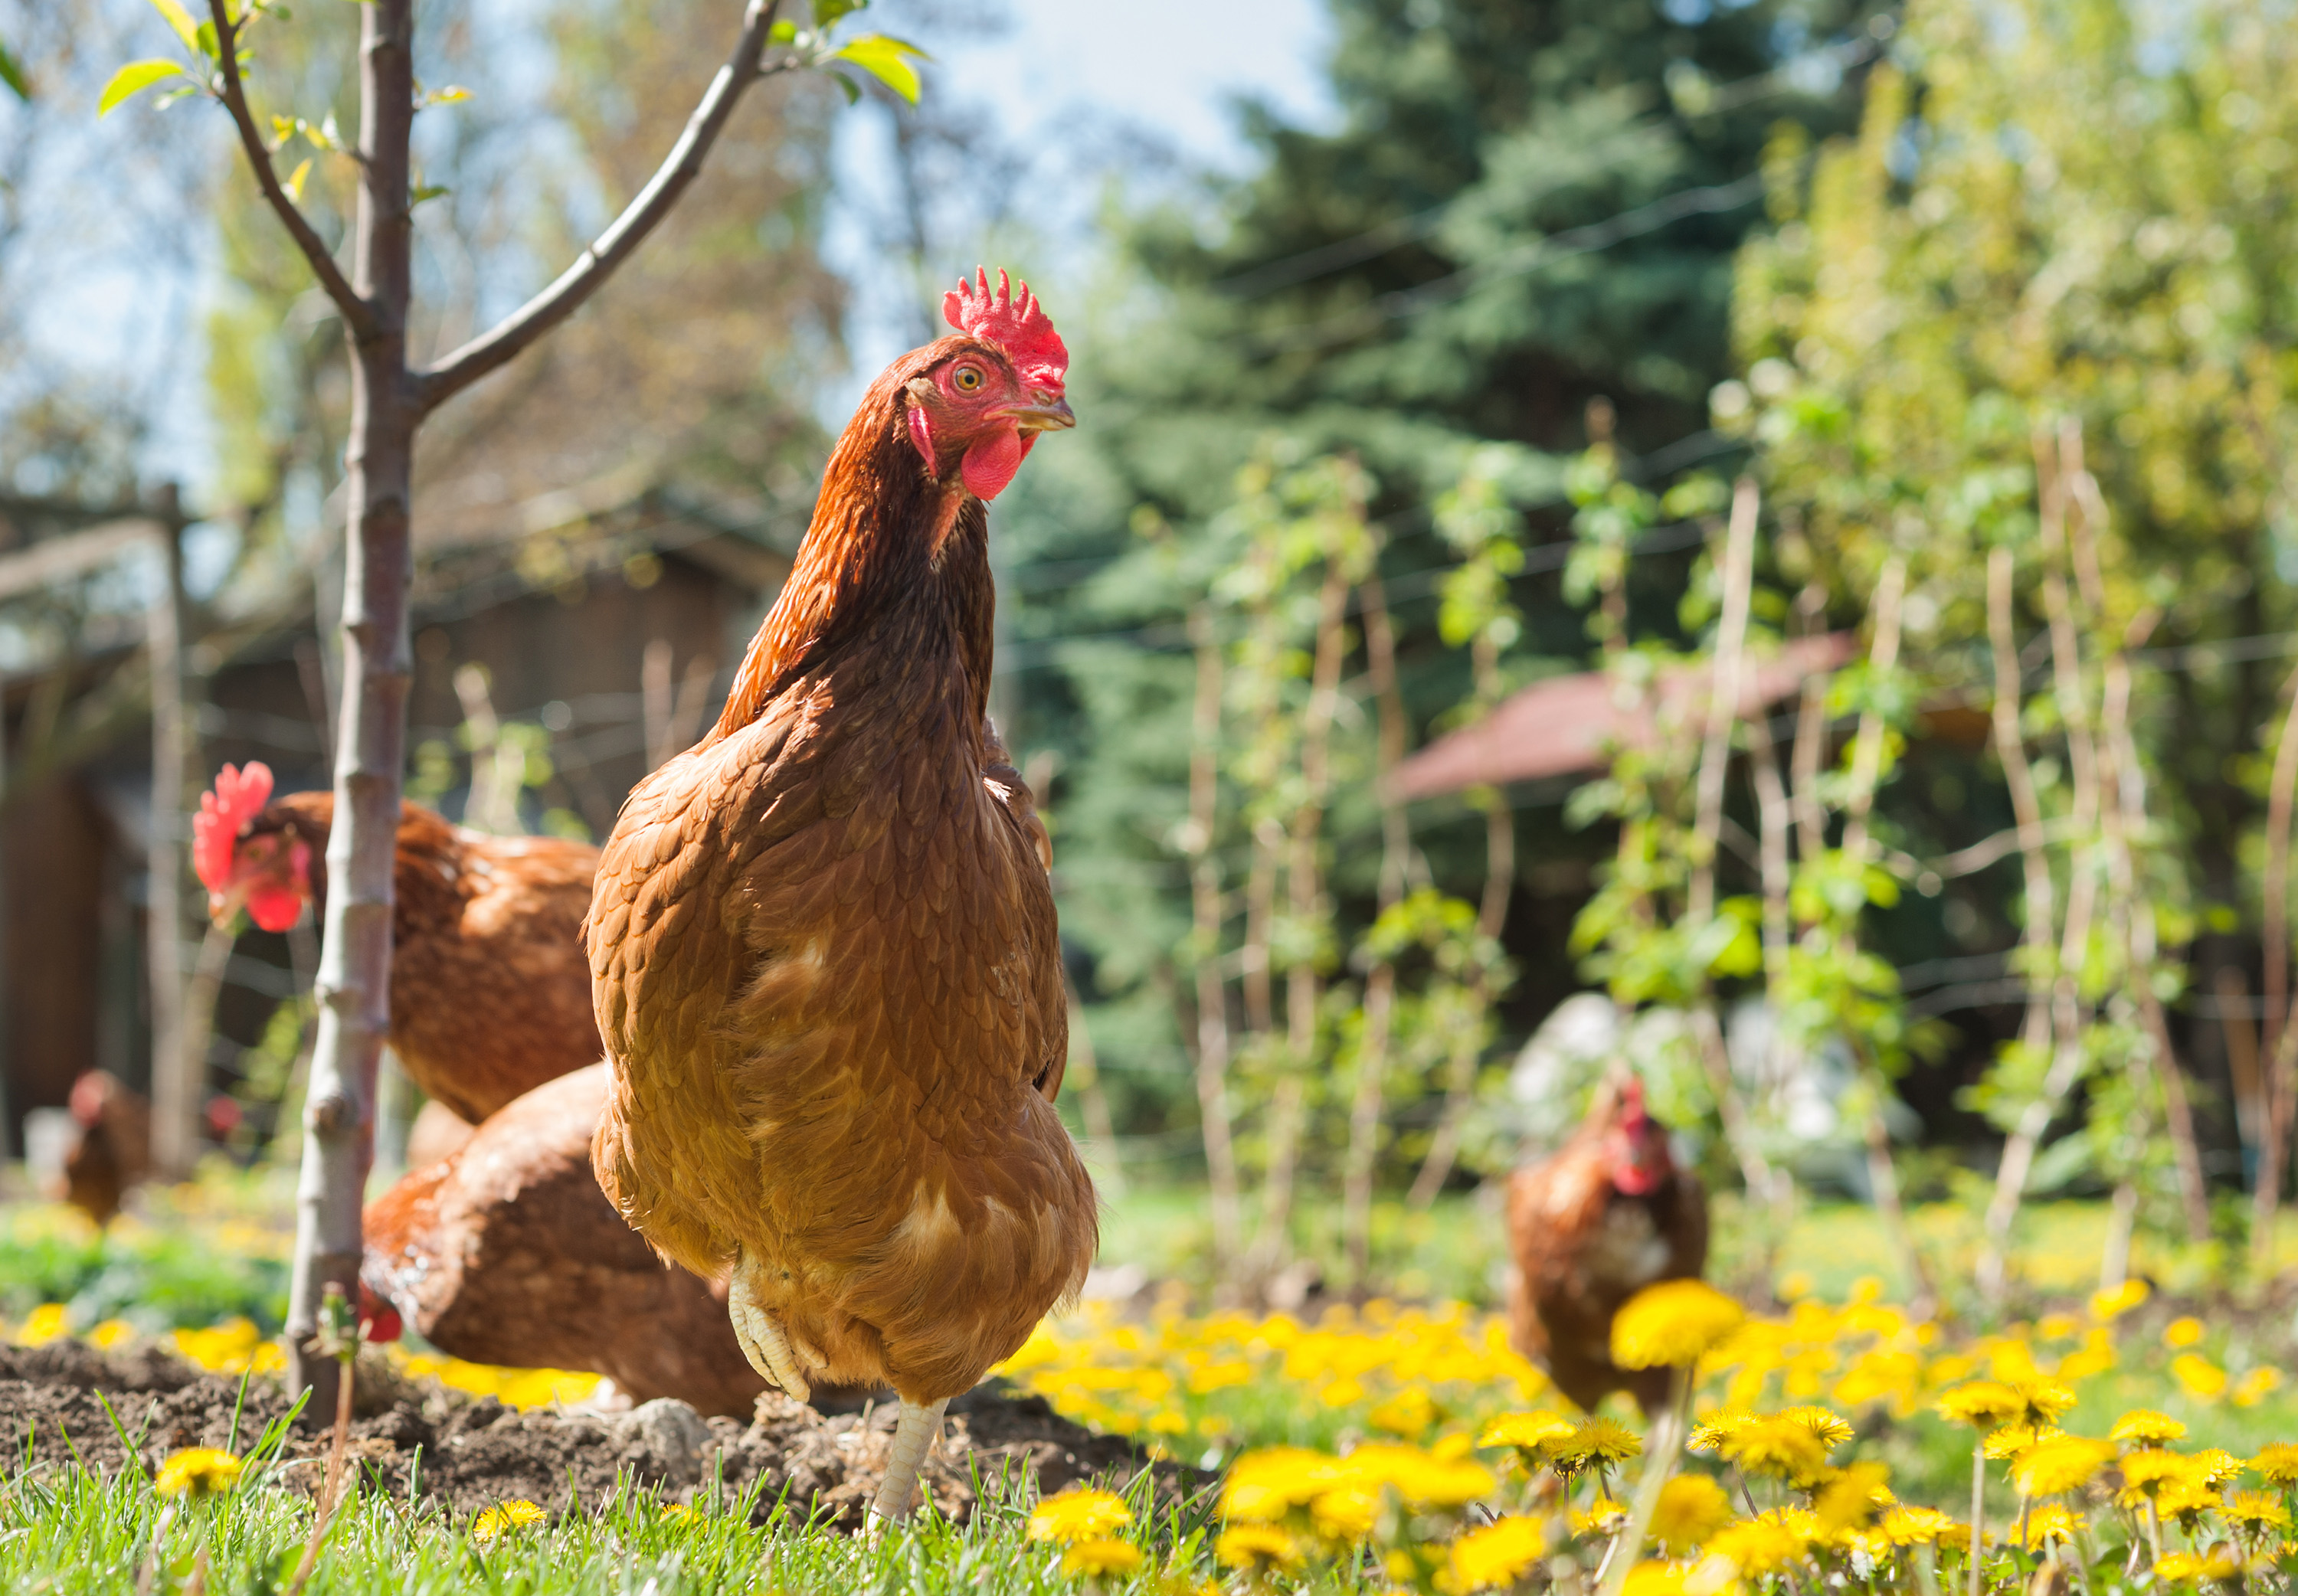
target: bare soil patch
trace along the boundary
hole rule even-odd
[[[624,1413],[548,1410],[517,1412],[497,1402],[401,1382],[380,1358],[361,1361],[350,1448],[364,1488],[434,1501],[462,1515],[508,1500],[528,1500],[557,1511],[595,1511],[626,1476],[672,1502],[737,1501],[756,1484],[753,1515],[763,1518],[779,1501],[842,1528],[857,1527],[881,1476],[897,1413],[890,1402],[830,1416],[773,1394],[761,1397],[754,1421],[701,1418],[682,1403],[658,1401]],[[195,1445],[243,1451],[292,1404],[275,1378],[240,1379],[205,1373],[153,1347],[110,1355],[74,1342],[29,1349],[0,1347],[0,1440],[13,1467],[153,1470],[169,1452]],[[1199,1470],[1153,1461],[1124,1438],[1091,1432],[994,1380],[953,1402],[944,1437],[923,1473],[939,1510],[961,1519],[972,1512],[977,1486],[1030,1475],[1047,1495],[1087,1480],[1122,1485],[1151,1468],[1161,1506],[1178,1502],[1211,1481]],[[325,1428],[297,1428],[285,1445],[287,1482],[315,1490],[328,1443]]]

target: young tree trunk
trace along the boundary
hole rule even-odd
[[[2288,885],[2294,793],[2298,790],[2298,672],[2285,688],[2291,702],[2281,729],[2269,795],[2262,932],[2265,1054],[2272,1061],[2261,1086],[2259,1151],[2251,1230],[2251,1261],[2253,1276],[2262,1280],[2270,1268],[2294,1082],[2298,1082],[2298,1027],[2291,1024],[2287,999],[2290,968]]]
[[[151,1037],[152,1160],[161,1178],[180,1179],[190,1175],[198,1147],[199,1087],[204,1072],[191,1057],[185,1022],[185,972],[183,968],[185,803],[187,740],[184,698],[183,598],[180,511],[173,484],[163,490],[159,512],[161,580],[146,612],[146,638],[151,675],[152,757],[147,835],[146,967]]]
[[[1906,1218],[1884,1113],[1891,1088],[1881,1063],[1860,1036],[1847,1038],[1865,1079],[1870,1102],[1864,1128],[1868,1169],[1877,1206],[1919,1299],[1914,1308],[1919,1316],[1938,1302],[1936,1288]],[[1848,785],[1842,851],[1859,865],[1870,860],[1870,817],[1881,775],[1886,728],[1880,714],[1871,708],[1863,715],[1857,731]],[[1895,555],[1881,573],[1873,603],[1874,629],[1869,663],[1875,676],[1885,676],[1896,667],[1901,640],[1901,620],[1906,574],[1905,558]],[[1856,950],[1846,933],[1845,959]]]
[[[341,1369],[334,1358],[311,1352],[321,1300],[330,1285],[355,1304],[362,1249],[361,1205],[372,1158],[376,1070],[388,1030],[394,851],[405,757],[405,702],[411,674],[409,612],[413,449],[421,414],[409,374],[406,342],[411,260],[409,146],[413,115],[412,0],[374,0],[361,8],[360,185],[353,237],[353,292],[369,310],[367,327],[352,330],[351,404],[346,453],[346,579],[340,633],[343,680],[320,964],[316,983],[318,1033],[304,1110],[304,1154],[298,1192],[298,1233],[286,1333],[292,1385],[312,1391],[312,1411],[331,1411]]]
[[[1302,800],[1296,808],[1285,842],[1288,906],[1297,928],[1318,924],[1326,903],[1320,862],[1321,831],[1329,785],[1329,735],[1335,715],[1344,650],[1346,600],[1351,585],[1337,550],[1329,550],[1320,595],[1310,696],[1304,713],[1302,741]],[[1286,1059],[1269,1112],[1268,1164],[1263,1183],[1263,1201],[1250,1270],[1256,1288],[1283,1265],[1290,1250],[1289,1228],[1300,1139],[1304,1127],[1309,1072],[1313,1067],[1321,980],[1312,962],[1298,958],[1286,972]]]
[[[1997,548],[1989,558],[1988,614],[1995,676],[1994,740],[2011,797],[2024,872],[2028,1002],[2021,1041],[2038,1054],[2051,1050],[2053,1028],[2049,968],[2055,935],[2054,889],[2046,856],[2042,814],[2021,724],[2024,695],[2013,632],[2013,557],[2009,550]],[[2040,1141],[2082,1062],[2079,1049],[2055,1054],[2041,1091],[2023,1110],[2004,1148],[1985,1221],[1985,1242],[1977,1269],[1977,1284],[1988,1300],[1997,1300],[2007,1284],[2006,1268],[2011,1233]]]
[[[740,35],[660,168],[602,234],[551,284],[492,328],[421,369],[409,365],[406,340],[410,294],[409,140],[416,107],[412,55],[413,0],[370,0],[361,8],[360,188],[348,278],[282,184],[241,79],[238,37],[245,21],[227,0],[208,0],[219,89],[260,189],[342,317],[351,354],[351,416],[346,449],[347,540],[342,623],[343,683],[335,769],[335,819],[327,846],[330,884],[316,993],[319,1016],[306,1104],[296,1249],[286,1332],[293,1384],[313,1393],[310,1412],[328,1412],[335,1396],[336,1362],[310,1348],[324,1293],[332,1285],[355,1302],[361,1247],[360,1207],[373,1151],[376,1072],[388,1023],[393,854],[401,798],[409,663],[410,514],[414,438],[426,414],[506,363],[574,313],[638,247],[690,185],[742,94],[764,74],[801,65],[794,54],[762,70],[777,0],[748,0]]]
[[[1446,1061],[1445,1099],[1430,1146],[1406,1200],[1415,1211],[1427,1208],[1442,1190],[1456,1162],[1473,1102],[1477,1066],[1485,1040],[1480,1028],[1455,1038]],[[1486,870],[1476,928],[1480,938],[1495,941],[1503,930],[1515,881],[1515,828],[1505,793],[1497,788],[1474,788],[1466,796],[1470,805],[1483,807],[1486,823]],[[1479,634],[1470,647],[1476,701],[1486,714],[1502,698],[1498,644],[1489,634]],[[1473,988],[1480,1013],[1489,1012],[1492,1000],[1489,977],[1480,970]]]
[[[1754,480],[1743,476],[1736,485],[1722,563],[1723,600],[1703,732],[1703,749],[1696,780],[1692,872],[1687,895],[1686,919],[1695,925],[1712,919],[1715,907],[1715,869],[1733,733],[1740,718],[1746,633],[1751,600],[1752,568],[1760,502]],[[1732,1071],[1712,985],[1693,1004],[1692,1023],[1724,1129],[1752,1200],[1776,1206],[1775,1173],[1763,1153]]]
[[[1384,959],[1368,974],[1356,1083],[1344,1159],[1343,1232],[1352,1286],[1360,1293],[1368,1287],[1372,1195],[1376,1168],[1389,1047],[1393,1031],[1395,972],[1393,962]],[[1375,789],[1382,804],[1383,852],[1376,889],[1377,905],[1384,913],[1403,900],[1410,847],[1409,823],[1405,809],[1390,790],[1388,779],[1403,757],[1409,727],[1396,674],[1393,630],[1376,570],[1360,585],[1369,678],[1376,704],[1377,725]]]
[[[1215,1278],[1232,1285],[1241,1261],[1242,1229],[1228,1079],[1231,1046],[1226,984],[1220,972],[1222,898],[1219,864],[1212,847],[1218,817],[1219,744],[1224,668],[1208,608],[1201,604],[1190,616],[1190,632],[1196,649],[1196,679],[1190,774],[1190,825],[1186,842],[1190,855],[1197,1027],[1195,1082],[1210,1186]]]

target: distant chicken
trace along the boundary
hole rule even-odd
[[[500,838],[454,826],[435,813],[409,803],[402,806],[396,847],[389,1042],[412,1081],[465,1121],[476,1123],[532,1087],[597,1062],[601,1055],[580,936],[598,860],[597,848],[558,838]],[[335,803],[331,791],[294,793],[270,802],[273,774],[260,763],[223,767],[194,820],[194,859],[216,924],[227,927],[243,906],[265,930],[289,930],[309,902],[325,907],[327,849]]]
[[[73,1084],[67,1102],[78,1135],[62,1159],[60,1190],[52,1194],[82,1211],[99,1226],[105,1225],[119,1213],[126,1194],[148,1173],[151,1141],[150,1106],[146,1099],[107,1071],[99,1070],[84,1072]]]
[[[1674,1166],[1666,1129],[1647,1113],[1641,1082],[1623,1071],[1600,1085],[1583,1125],[1553,1157],[1513,1174],[1508,1194],[1508,1221],[1514,1265],[1509,1294],[1511,1340],[1519,1352],[1548,1370],[1565,1396],[1590,1411],[1611,1391],[1629,1390],[1648,1413],[1657,1411],[1668,1394],[1668,1369],[1623,1370],[1610,1361],[1610,1325],[1615,1312],[1635,1292],[1659,1280],[1700,1277],[1709,1243],[1707,1198],[1698,1178]]]
[[[374,1338],[390,1340],[409,1326],[446,1353],[481,1363],[591,1370],[609,1377],[633,1402],[675,1396],[704,1413],[748,1418],[765,1383],[750,1367],[729,1322],[725,1289],[663,1263],[602,1195],[591,1167],[591,1145],[606,1099],[606,1068],[596,1064],[537,1087],[497,1112],[442,1162],[413,1170],[366,1208],[363,1286]]]
[[[979,275],[944,302],[956,334],[902,357],[874,381],[833,452],[797,565],[751,647],[716,728],[639,785],[606,847],[586,930],[611,1080],[593,1155],[600,1183],[623,1214],[665,1257],[704,1277],[731,1269],[730,1314],[753,1367],[799,1401],[818,1383],[894,1387],[901,1410],[875,1514],[904,1518],[946,1402],[1019,1348],[1044,1313],[1080,1287],[1098,1244],[1095,1192],[1053,1104],[1065,1057],[1067,1019],[1044,831],[987,720],[995,606],[986,503],[1010,483],[1039,432],[1070,426],[1065,349],[1034,296]]]

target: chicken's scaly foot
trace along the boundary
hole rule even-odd
[[[732,1325],[748,1360],[759,1374],[795,1401],[806,1402],[810,1395],[810,1385],[800,1374],[788,1338],[781,1326],[764,1307],[750,1281],[755,1262],[746,1250],[740,1253],[729,1281],[728,1307]]]
[[[899,1415],[881,1483],[869,1511],[869,1526],[874,1534],[884,1522],[907,1520],[922,1463],[932,1444],[939,1438],[944,1413],[948,1402],[946,1398],[922,1408],[904,1398],[900,1403]]]

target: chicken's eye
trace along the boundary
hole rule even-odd
[[[953,380],[957,389],[962,393],[971,393],[980,389],[985,380],[983,374],[979,368],[970,365],[960,365],[954,372]]]

